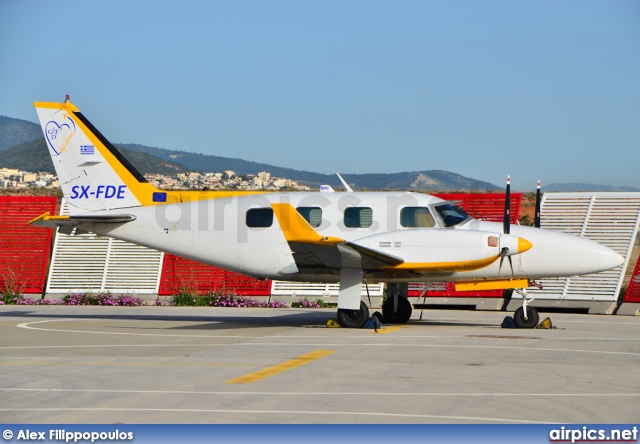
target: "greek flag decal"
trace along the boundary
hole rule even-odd
[[[83,155],[93,155],[94,153],[94,146],[92,145],[81,145],[80,148],[80,154]]]

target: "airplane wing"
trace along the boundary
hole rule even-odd
[[[60,227],[60,232],[66,234],[70,234],[77,225],[84,223],[106,223],[119,224],[129,222],[135,220],[136,216],[123,214],[119,215],[95,215],[73,216],[53,216],[48,212],[47,212],[28,222],[28,224],[41,227],[55,228]]]
[[[346,266],[350,267],[354,262],[358,263],[357,268],[374,269],[402,264],[404,260],[396,256],[381,252],[334,237],[324,237],[318,234],[291,204],[273,203],[272,207],[286,239],[291,249],[299,271],[303,273],[327,273],[339,275],[340,269]],[[345,265],[346,261],[351,261],[351,265]]]

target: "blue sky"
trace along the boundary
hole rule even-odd
[[[246,159],[299,169],[327,173],[391,172],[442,169],[501,185],[509,173],[515,190],[534,189],[535,183],[574,182],[640,187],[640,2],[634,0],[440,1],[180,1],[0,1],[0,114],[36,122],[33,101],[62,101],[65,93],[109,140]]]

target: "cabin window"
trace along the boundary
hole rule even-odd
[[[352,228],[369,228],[372,224],[373,220],[372,213],[372,209],[368,207],[350,207],[345,209],[344,214],[344,223],[345,227]]]
[[[401,227],[412,228],[431,228],[435,226],[435,221],[428,208],[426,207],[406,207],[401,209],[400,218]]]
[[[302,217],[313,227],[315,228],[319,227],[322,223],[322,208],[318,207],[297,207],[297,210]]]
[[[259,228],[263,228],[272,226],[273,222],[273,217],[274,213],[272,208],[254,208],[248,210],[246,214],[246,224],[248,227]]]
[[[435,209],[440,216],[446,228],[460,224],[471,218],[468,214],[458,207],[448,203],[436,206]]]

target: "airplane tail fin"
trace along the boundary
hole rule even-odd
[[[64,103],[52,103],[38,102],[34,103],[51,157],[65,197],[69,204],[70,214],[75,215],[97,211],[134,207],[158,201],[163,196],[155,196],[166,193],[154,193],[158,190],[147,182],[141,173],[136,170],[108,140],[81,114],[78,108],[69,102],[68,97]]]

